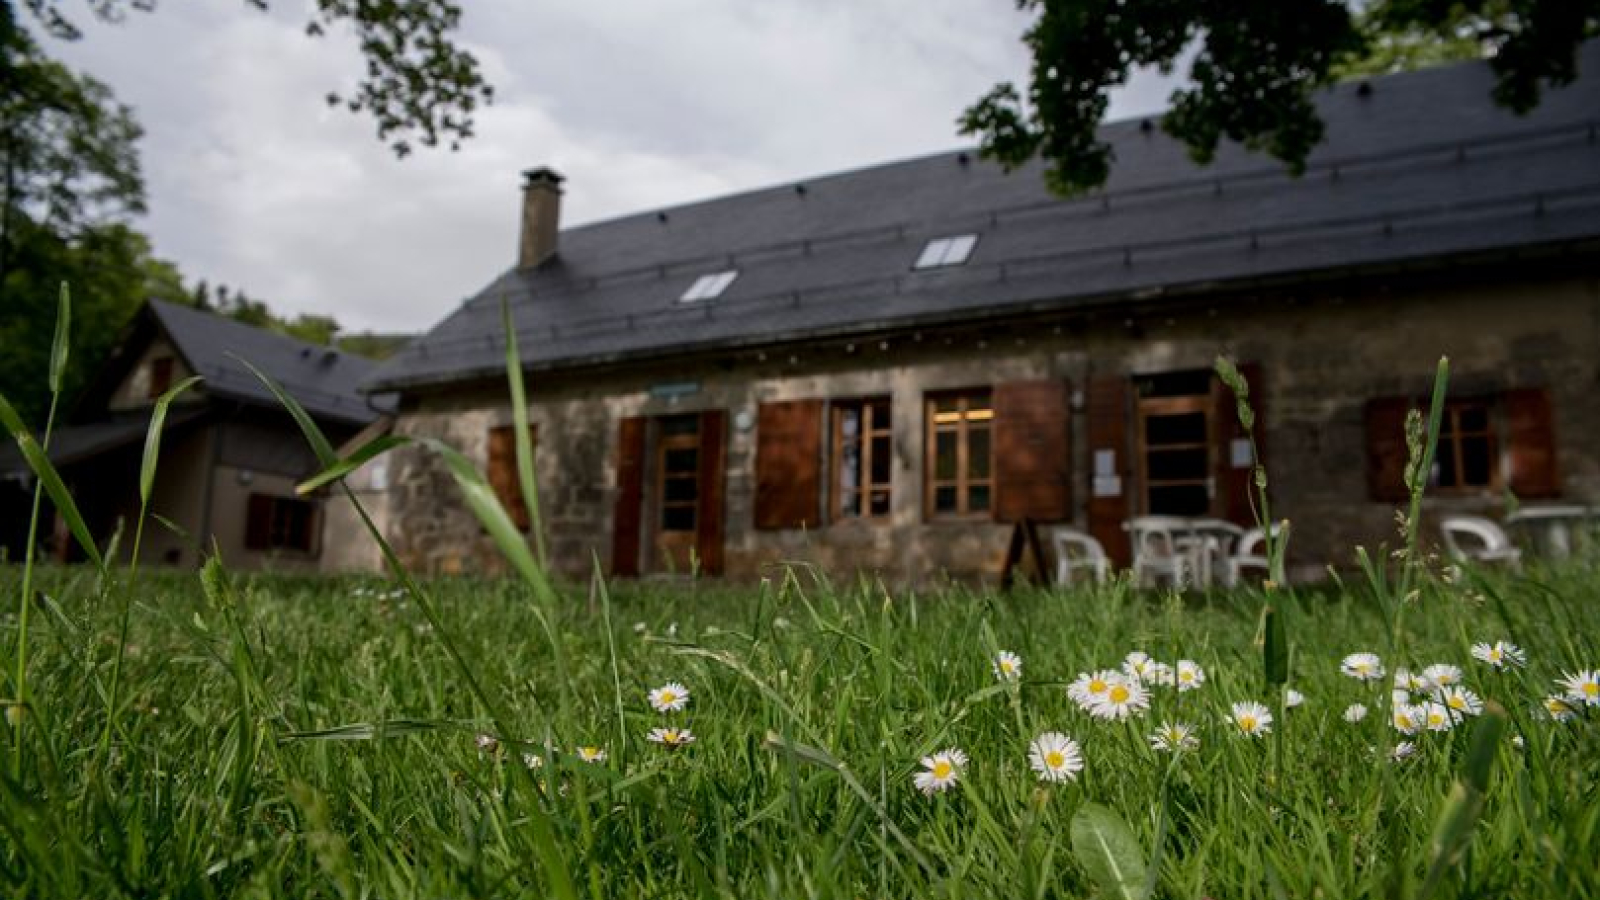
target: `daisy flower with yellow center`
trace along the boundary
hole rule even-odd
[[[1088,713],[1097,718],[1115,720],[1123,720],[1143,713],[1149,706],[1149,693],[1137,679],[1123,679],[1117,682],[1110,684],[1106,692],[1088,707]]]
[[[530,769],[538,769],[544,767],[544,761],[541,755],[531,752],[525,752],[522,757],[525,766]]]
[[[1141,651],[1134,651],[1127,654],[1122,665],[1122,670],[1131,678],[1141,680],[1147,680],[1151,674],[1154,661],[1145,653]]]
[[[1073,780],[1084,767],[1084,762],[1079,744],[1067,735],[1056,732],[1047,732],[1035,738],[1030,745],[1029,754],[1030,767],[1037,773],[1040,780],[1052,783]]]
[[[1567,698],[1557,695],[1550,695],[1542,701],[1543,708],[1552,720],[1560,722],[1570,721],[1576,717],[1577,713],[1571,702]]]
[[[1177,688],[1180,693],[1197,689],[1205,682],[1205,673],[1202,667],[1192,660],[1182,659],[1177,663],[1175,679]]]
[[[1200,743],[1192,726],[1181,722],[1163,722],[1148,738],[1153,750],[1175,753],[1197,749]]]
[[[1500,671],[1513,666],[1519,668],[1526,666],[1526,657],[1524,651],[1518,646],[1505,641],[1497,641],[1492,644],[1480,642],[1473,645],[1471,649],[1472,656]]]
[[[967,755],[957,748],[949,748],[921,759],[922,769],[913,776],[914,786],[927,796],[947,790],[956,783],[968,762]]]
[[[582,746],[576,749],[576,754],[579,759],[587,763],[596,764],[604,762],[607,757],[606,751],[602,748],[594,746]]]
[[[1231,707],[1231,719],[1243,735],[1255,737],[1271,732],[1273,717],[1266,706],[1256,701],[1234,702]]]
[[[1368,709],[1365,705],[1357,703],[1349,705],[1344,711],[1343,716],[1344,720],[1349,723],[1358,723],[1364,720],[1368,713]]]
[[[1460,715],[1452,712],[1450,708],[1441,703],[1435,702],[1428,702],[1422,705],[1422,720],[1428,730],[1438,732],[1449,731],[1455,724]]]
[[[1121,673],[1111,670],[1102,670],[1091,673],[1080,673],[1077,679],[1068,686],[1067,691],[1069,698],[1086,710],[1108,692],[1113,684],[1125,683],[1126,679]]]
[[[1298,691],[1291,688],[1285,690],[1285,699],[1284,701],[1285,709],[1292,709],[1301,706],[1305,701],[1304,695]]]
[[[1022,672],[1022,661],[1018,655],[1009,651],[1002,651],[997,654],[992,663],[993,672],[996,678],[1001,681],[1015,681],[1020,679]]]
[[[1600,706],[1600,671],[1590,670],[1581,670],[1574,674],[1563,672],[1563,677],[1556,682],[1564,688],[1565,696],[1575,703],[1585,706]]]
[[[1415,673],[1404,667],[1398,667],[1395,671],[1393,678],[1394,689],[1412,692],[1425,692],[1431,690],[1436,686],[1420,673]]]
[[[1483,706],[1481,698],[1469,689],[1462,687],[1449,687],[1437,690],[1434,695],[1436,702],[1442,704],[1458,715],[1475,716],[1482,714]]]
[[[675,750],[692,743],[697,739],[688,728],[663,727],[651,728],[646,740],[656,743],[669,750]]]
[[[1164,687],[1175,687],[1175,670],[1173,666],[1162,662],[1152,661],[1148,667],[1148,673],[1143,680],[1149,684]]]
[[[1397,704],[1394,708],[1392,721],[1394,728],[1402,734],[1411,735],[1418,733],[1425,726],[1425,710],[1419,706]]]
[[[1367,652],[1360,652],[1347,655],[1341,662],[1341,672],[1350,677],[1363,681],[1375,681],[1381,679],[1385,673],[1380,657],[1373,653]]]
[[[1390,753],[1390,757],[1391,761],[1396,763],[1404,761],[1415,755],[1417,748],[1413,742],[1407,741],[1403,741],[1396,744],[1392,749]]]
[[[1449,664],[1436,664],[1426,667],[1421,674],[1432,685],[1438,687],[1446,687],[1458,685],[1462,682],[1463,674],[1461,669],[1457,666]]]
[[[475,745],[481,753],[496,753],[499,748],[499,742],[497,738],[492,735],[485,733],[479,733],[475,739]]]
[[[671,682],[652,690],[648,694],[648,701],[653,708],[662,713],[682,711],[688,704],[690,700],[690,692],[683,684],[675,682]]]

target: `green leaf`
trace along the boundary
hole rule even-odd
[[[179,395],[202,380],[199,376],[191,376],[171,388],[160,396],[155,403],[147,430],[140,475],[140,498],[142,507],[147,507],[153,487],[153,482],[157,471],[160,437],[170,404]]]
[[[52,349],[49,366],[48,385],[52,394],[59,394],[62,389],[62,383],[69,355],[70,321],[71,302],[70,297],[70,288],[66,282],[62,282],[59,292],[57,321],[52,343]]]
[[[277,382],[262,372],[247,360],[230,353],[230,356],[244,365],[262,382],[290,414],[300,428],[322,466],[326,469],[338,462],[338,457],[331,444],[314,421],[301,405],[283,390]]]
[[[392,449],[411,443],[408,437],[396,435],[382,435],[363,445],[344,458],[327,467],[311,478],[296,486],[296,494],[308,494],[323,486],[346,477],[374,458]]]
[[[526,396],[517,338],[508,301],[502,298],[503,327],[506,339],[506,366],[511,398],[517,471],[522,497],[527,510],[539,563],[543,566],[548,564],[543,535],[536,481],[533,469],[533,451],[529,430]]]
[[[22,453],[80,546],[98,568],[104,569],[104,560],[71,495],[42,448],[28,430],[8,400],[0,395],[0,422],[12,435]]]
[[[355,723],[317,730],[290,732],[281,735],[280,742],[302,740],[331,740],[336,741],[373,740],[431,731],[441,727],[452,727],[455,723],[447,721],[440,721],[405,719],[393,719],[370,723]]]
[[[1432,895],[1451,868],[1455,866],[1471,841],[1485,804],[1490,774],[1507,721],[1505,709],[1490,701],[1474,727],[1462,766],[1461,777],[1454,783],[1437,820],[1430,844],[1430,863],[1418,898],[1422,900]]]
[[[1503,707],[1493,700],[1486,702],[1484,711],[1478,718],[1472,732],[1468,749],[1462,764],[1461,777],[1468,786],[1482,793],[1487,793],[1489,786],[1489,777],[1499,748],[1499,744],[1507,725],[1507,713]]]
[[[1288,647],[1282,613],[1270,606],[1265,609],[1265,636],[1263,650],[1263,657],[1265,678],[1268,686],[1280,686],[1286,684],[1288,679]]]
[[[1132,831],[1123,819],[1107,807],[1089,801],[1083,805],[1072,819],[1070,826],[1071,846],[1080,863],[1097,886],[1101,896],[1123,900],[1143,900],[1147,869],[1143,851]]]

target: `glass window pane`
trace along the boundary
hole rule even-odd
[[[969,512],[984,512],[989,509],[991,489],[986,485],[973,485],[969,491],[968,502]]]
[[[850,489],[858,487],[860,483],[860,469],[861,463],[859,443],[846,443],[841,448],[841,457],[839,465],[839,483],[841,488]]]
[[[1149,488],[1149,513],[1159,515],[1198,516],[1209,513],[1209,496],[1204,484],[1154,487]]]
[[[890,412],[890,404],[888,400],[879,400],[870,402],[871,427],[876,430],[886,430],[891,427]]]
[[[846,491],[841,493],[841,502],[840,515],[844,517],[856,517],[860,515],[860,506],[861,496],[858,491]]]
[[[695,507],[691,505],[677,505],[662,507],[662,531],[693,531],[695,527]]]
[[[679,474],[691,474],[697,472],[698,458],[698,448],[672,448],[665,451],[664,456],[664,470],[668,475]]]
[[[888,435],[880,435],[873,438],[871,443],[872,459],[872,466],[871,479],[875,484],[884,484],[889,483],[892,459],[891,441]]]
[[[870,500],[870,515],[875,516],[888,515],[890,507],[890,493],[886,490],[875,490],[871,493]]]
[[[1205,443],[1208,439],[1206,417],[1205,412],[1198,412],[1166,415],[1153,415],[1146,417],[1145,422],[1147,444],[1154,445],[1180,443]]]
[[[957,474],[957,432],[940,432],[935,434],[935,463],[934,470],[935,478],[941,480],[954,479]]]
[[[1461,485],[1455,463],[1455,439],[1447,441],[1441,440],[1438,445],[1435,460],[1436,484],[1441,487],[1457,487]]]
[[[943,264],[948,265],[957,265],[965,263],[969,258],[978,237],[973,234],[966,234],[950,238],[944,255]]]
[[[861,413],[859,408],[850,407],[841,409],[839,413],[840,419],[840,430],[842,437],[848,440],[858,437],[861,430]]]
[[[1461,443],[1462,455],[1462,485],[1487,486],[1491,481],[1491,456],[1489,439],[1481,437],[1473,438],[1463,438]]]
[[[662,418],[659,422],[660,435],[665,436],[693,435],[699,432],[699,415],[680,415]]]
[[[990,471],[991,455],[990,429],[985,427],[971,429],[968,434],[968,471],[969,477],[981,479],[988,477]]]
[[[942,397],[933,400],[933,408],[935,413],[952,412],[959,410],[959,400],[954,397]]]
[[[936,512],[941,513],[955,512],[957,508],[957,492],[954,486],[936,487],[934,494],[934,507]]]
[[[664,480],[663,500],[667,503],[691,503],[697,499],[697,479],[690,477],[672,477]]]
[[[1203,479],[1208,476],[1209,456],[1208,451],[1202,447],[1194,449],[1168,450],[1151,449],[1147,458],[1147,473],[1150,480],[1155,481],[1194,479]]]
[[[1475,405],[1459,409],[1459,431],[1464,432],[1487,432],[1489,425],[1487,408]]]
[[[943,239],[936,239],[928,242],[914,264],[914,268],[921,269],[941,265],[948,246],[948,241]]]

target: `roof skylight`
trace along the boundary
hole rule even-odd
[[[685,303],[713,299],[721,295],[738,276],[738,270],[725,270],[718,272],[701,275],[680,298],[680,302]]]
[[[914,269],[925,269],[960,265],[966,263],[977,241],[977,234],[964,234],[932,239],[927,243],[913,266]]]

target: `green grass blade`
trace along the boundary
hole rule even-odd
[[[1147,871],[1143,850],[1126,822],[1109,808],[1089,801],[1081,807],[1071,820],[1070,829],[1071,846],[1080,863],[1099,889],[1100,895],[1121,900],[1144,900]]]
[[[139,488],[142,507],[148,505],[157,469],[161,431],[170,405],[174,399],[202,380],[199,376],[191,376],[168,390],[156,400],[148,426],[141,464]]]
[[[347,456],[326,467],[319,473],[296,486],[296,492],[302,495],[310,493],[326,485],[344,478],[378,456],[391,450],[411,442],[407,437],[396,435],[382,435],[363,445]]]
[[[503,326],[506,339],[506,367],[511,397],[517,472],[523,500],[529,516],[530,528],[533,535],[537,558],[542,568],[549,565],[542,526],[536,480],[533,469],[533,450],[530,437],[525,387],[517,339],[508,301],[502,299]]]
[[[0,395],[0,422],[13,436],[30,467],[43,486],[73,535],[85,553],[98,568],[104,569],[104,559],[68,490],[43,449],[30,433],[8,400]]]
[[[68,361],[70,345],[70,312],[71,308],[70,289],[65,281],[60,286],[58,298],[58,315],[52,342],[52,348],[49,367],[48,383],[51,394],[60,394]]]
[[[1265,681],[1269,687],[1283,686],[1288,680],[1288,660],[1289,654],[1283,614],[1277,609],[1269,605],[1265,611],[1265,637],[1263,647],[1263,658]]]

